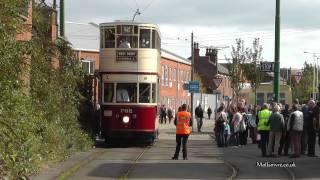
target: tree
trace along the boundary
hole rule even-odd
[[[260,40],[259,38],[255,38],[253,42],[253,45],[251,50],[250,48],[247,52],[246,50],[246,63],[242,65],[243,73],[246,78],[250,83],[251,87],[254,92],[255,96],[255,106],[257,102],[256,98],[258,96],[256,95],[257,91],[257,89],[262,80],[263,73],[258,70],[258,66],[259,62],[261,62],[263,58],[262,57],[262,51],[263,49],[261,45],[260,44]]]
[[[259,38],[255,38],[253,42],[252,48],[246,48],[244,45],[244,41],[240,39],[236,39],[236,43],[235,46],[232,46],[231,59],[228,61],[232,64],[229,67],[229,75],[231,83],[231,86],[233,90],[233,94],[234,100],[238,101],[239,94],[245,83],[249,82],[255,93],[262,79],[262,73],[257,70],[257,65],[262,59],[262,47],[259,42]]]
[[[304,67],[302,73],[302,77],[299,83],[298,84],[295,80],[295,77],[293,76],[291,81],[292,83],[292,89],[293,99],[297,98],[301,101],[299,102],[308,102],[308,101],[310,98],[311,93],[313,92],[312,88],[313,80],[313,70],[314,66],[312,64],[308,64],[306,61],[304,64]]]

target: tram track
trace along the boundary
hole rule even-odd
[[[147,150],[151,148],[151,146],[146,146],[148,147],[145,147],[141,153],[140,152],[138,156],[136,156],[136,157],[127,170],[125,170],[123,174],[118,177],[118,179],[123,180],[124,180],[128,179],[130,174],[134,168],[137,163],[140,159],[145,153]]]

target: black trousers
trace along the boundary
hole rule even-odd
[[[180,157],[179,156],[179,154],[181,146],[181,140],[182,142],[183,149],[182,150],[183,154],[183,158],[187,158],[187,143],[189,135],[180,134],[176,134],[176,148],[174,156],[176,158]]]
[[[281,156],[283,151],[284,155],[288,155],[288,153],[291,141],[290,137],[289,132],[286,131],[285,133],[284,131],[280,141],[280,146],[278,152],[279,156],[280,154]]]
[[[316,137],[316,131],[313,129],[309,129],[308,132],[308,155],[315,155],[315,151]]]
[[[242,132],[241,131],[239,135],[240,145],[246,145],[247,144],[248,130],[247,128],[246,130]]]
[[[268,143],[269,137],[269,131],[259,131],[259,132],[261,136],[260,145],[262,153],[262,156],[266,156],[266,151]]]

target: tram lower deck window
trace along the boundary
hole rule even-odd
[[[111,102],[113,101],[114,93],[114,84],[112,83],[104,83],[104,102]]]
[[[150,103],[150,92],[151,84],[147,83],[140,83],[139,86],[139,103]]]
[[[137,101],[137,84],[135,83],[118,83],[116,89],[116,102],[119,103],[136,103]]]

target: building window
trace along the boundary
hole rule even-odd
[[[270,104],[273,102],[273,93],[267,93],[267,103]]]
[[[161,81],[162,86],[164,86],[164,78],[165,72],[164,74],[165,69],[164,71],[164,66],[162,64],[162,70],[161,79],[162,83]]]
[[[257,104],[261,106],[263,105],[264,101],[264,93],[257,93]]]
[[[94,73],[94,61],[90,60],[81,59],[82,69],[83,67],[84,72],[88,75],[93,75]]]
[[[172,70],[170,66],[169,71],[169,79],[171,82],[172,78]]]
[[[152,98],[151,102],[154,103],[158,102],[157,101],[157,97],[156,84],[154,83],[152,83],[152,91],[151,89]]]
[[[168,67],[169,66],[165,65],[165,86],[168,86],[169,82],[168,84]]]
[[[176,68],[174,68],[173,71],[173,81],[176,81]]]
[[[280,102],[283,106],[284,105],[286,104],[286,98],[285,93],[280,93]]]

